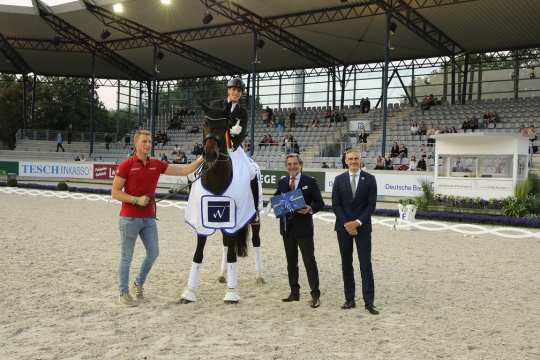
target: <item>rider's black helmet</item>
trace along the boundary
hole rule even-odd
[[[227,84],[227,88],[234,87],[240,88],[243,91],[245,91],[245,85],[241,78],[233,78],[229,80]]]

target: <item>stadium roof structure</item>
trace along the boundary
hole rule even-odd
[[[166,80],[250,73],[252,67],[255,40],[254,33],[258,35],[257,72],[328,67],[379,62],[384,59],[387,12],[391,13],[391,27],[395,34],[391,38],[390,61],[450,56],[460,54],[539,47],[540,29],[540,1],[536,0],[317,0],[77,0],[0,0],[0,72],[47,75],[139,80]]]

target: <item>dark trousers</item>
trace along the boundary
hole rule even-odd
[[[57,143],[56,153],[57,152],[59,152],[59,149],[62,149],[62,152],[65,152],[63,145],[61,143]]]
[[[350,236],[346,231],[340,229],[337,233],[342,263],[342,270],[344,286],[344,292],[346,301],[353,301],[355,298],[355,286],[353,262],[353,243],[355,241],[359,260],[362,283],[362,292],[365,305],[372,305],[374,302],[374,280],[371,259],[371,233],[362,233],[354,237]]]
[[[320,297],[318,269],[314,254],[314,244],[313,237],[297,238],[286,234],[283,238],[287,262],[287,269],[291,293],[298,294],[300,289],[300,286],[298,282],[299,277],[298,260],[298,249],[299,247],[302,254],[302,258],[305,266],[308,280],[311,290],[311,296]]]

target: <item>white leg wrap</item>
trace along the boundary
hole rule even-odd
[[[262,272],[262,265],[261,248],[259,247],[254,247],[255,255],[256,268],[256,272],[257,274],[261,274]]]
[[[237,264],[236,262],[234,263],[227,263],[227,287],[230,289],[235,289],[237,285]]]
[[[194,262],[193,261],[189,277],[188,284],[188,288],[194,290],[198,288],[199,282],[199,278],[201,266],[203,264],[199,264]]]
[[[223,252],[221,266],[221,275],[223,275],[224,276],[227,270],[227,259],[228,247],[226,246],[223,247]]]

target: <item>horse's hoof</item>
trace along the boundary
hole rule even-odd
[[[224,284],[222,283],[226,283],[226,279],[224,275],[220,275],[218,278],[218,282]]]
[[[182,304],[186,304],[194,302],[198,299],[197,298],[194,290],[187,288],[183,291],[179,303]]]
[[[256,284],[258,285],[262,285],[266,284],[266,282],[262,276],[261,277],[257,277],[256,280]]]
[[[237,304],[240,300],[240,298],[237,292],[233,290],[229,290],[225,295],[224,299],[223,299],[225,304]]]

